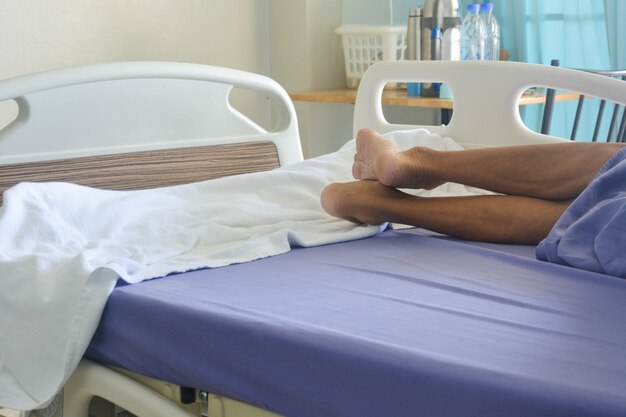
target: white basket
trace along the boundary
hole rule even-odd
[[[406,27],[402,26],[345,25],[336,29],[336,33],[341,35],[344,55],[347,84],[349,88],[356,88],[368,67],[377,62],[401,60],[405,59],[406,43]]]

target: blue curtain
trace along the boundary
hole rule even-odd
[[[609,52],[612,69],[626,69],[626,28],[623,23],[626,22],[626,3],[622,0],[604,0],[604,4],[606,17],[608,37]]]

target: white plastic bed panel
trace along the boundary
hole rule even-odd
[[[13,99],[18,105],[18,118],[0,132],[0,164],[36,161],[136,151],[267,140],[275,142],[281,165],[302,160],[295,110],[287,94],[279,84],[264,76],[231,69],[194,64],[155,62],[122,62],[56,70],[0,81],[0,102]],[[279,119],[274,131],[268,132],[232,107],[227,100],[232,87],[254,90],[266,96],[274,103]]]
[[[198,417],[147,387],[110,369],[87,360],[82,360],[70,379],[64,387],[63,404],[63,417],[88,417],[90,404],[93,396],[98,396],[111,402],[138,416]]]
[[[536,133],[526,127],[520,117],[518,107],[519,99],[526,89],[539,86],[571,91],[605,99],[626,105],[626,82],[603,76],[564,68],[516,62],[471,61],[457,62],[435,61],[391,61],[378,63],[370,67],[362,78],[357,95],[353,128],[355,136],[359,129],[368,127],[381,132],[418,127],[388,123],[384,117],[381,105],[382,90],[387,82],[440,82],[449,84],[454,97],[454,110],[449,126],[422,126],[443,136],[450,136],[466,147],[498,146],[524,144],[557,142],[563,139]]]

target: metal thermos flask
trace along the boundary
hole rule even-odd
[[[422,8],[411,8],[409,11],[409,15],[407,29],[407,49],[406,56],[407,60],[421,60],[421,30]],[[407,95],[412,96],[416,96],[420,95],[421,89],[420,83],[412,82],[407,82]]]
[[[409,13],[407,32],[407,60],[421,60],[421,30],[422,8],[410,8]]]
[[[458,0],[425,0],[421,24],[422,28],[421,33],[421,60],[460,60],[460,35],[461,19],[458,13],[459,4]],[[439,96],[438,85],[430,83],[423,83],[422,88],[421,95],[426,96]]]

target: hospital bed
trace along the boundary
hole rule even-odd
[[[526,416],[535,415],[626,416],[626,280],[535,260],[533,247],[461,241],[424,230],[388,230],[372,238],[310,248],[295,248],[286,254],[222,268],[199,270],[130,285],[120,282],[111,295],[89,349],[56,401],[40,414],[86,417],[92,397],[101,397],[138,416],[395,416]],[[1,82],[0,101],[14,98],[19,108],[18,119],[0,134],[0,168],[5,189],[19,180],[62,180],[118,189],[161,186],[277,167],[302,160],[294,109],[282,87],[265,77],[222,68],[170,63],[120,63],[54,71]],[[454,138],[466,148],[556,142],[562,140],[530,131],[521,122],[516,101],[528,87],[555,87],[626,104],[626,87],[620,81],[567,69],[517,63],[462,62],[397,62],[376,64],[365,73],[357,95],[353,131],[367,126],[383,133],[417,127],[386,122],[379,99],[386,82],[428,81],[449,83],[454,95],[454,114],[448,126],[427,126],[433,132]],[[278,123],[268,132],[231,107],[227,98],[232,87],[257,89],[274,103]]]

